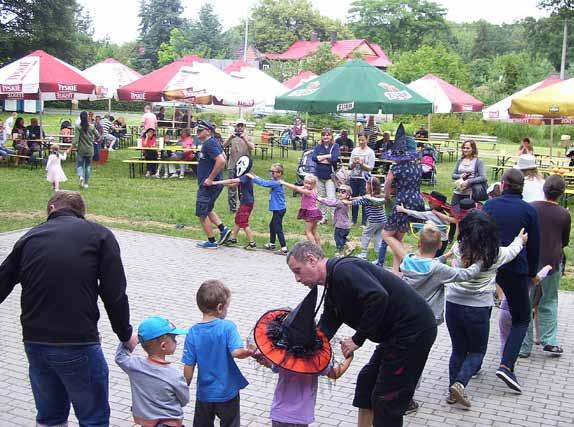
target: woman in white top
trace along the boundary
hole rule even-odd
[[[368,137],[366,133],[360,132],[358,136],[358,146],[352,150],[349,162],[350,178],[349,182],[352,190],[352,197],[358,197],[366,194],[366,183],[375,164],[375,153],[368,145]],[[352,220],[353,224],[356,224],[358,217],[359,206],[352,206]],[[363,206],[362,225],[366,225],[366,218],[364,214],[364,208]]]
[[[538,173],[534,154],[522,154],[519,158],[515,167],[520,170],[521,170],[524,176],[524,184],[522,196],[525,202],[544,201],[545,197],[543,190],[545,180]]]
[[[513,260],[520,252],[528,239],[523,229],[508,247],[498,247],[497,225],[489,215],[479,210],[473,210],[463,218],[459,224],[458,240],[453,247],[454,267],[466,267],[478,262],[482,262],[481,272],[472,279],[446,285],[446,295],[445,318],[452,344],[452,349],[449,364],[449,395],[446,402],[452,404],[459,403],[468,408],[471,404],[466,395],[465,389],[471,377],[480,370],[487,347],[489,335],[491,309],[494,303],[493,297],[495,289],[494,279],[498,268],[502,265]]]

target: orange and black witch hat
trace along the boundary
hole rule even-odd
[[[316,285],[294,310],[280,309],[268,311],[257,321],[254,330],[255,343],[262,355],[277,366],[293,372],[305,374],[316,374],[322,372],[328,367],[332,357],[332,351],[327,337],[315,324],[315,308],[318,291]]]

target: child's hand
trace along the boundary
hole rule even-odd
[[[447,259],[449,259],[453,256],[453,252],[452,249],[442,255]]]
[[[400,204],[395,207],[395,208],[397,212],[402,213],[406,213],[406,209],[404,208],[402,204]]]
[[[526,244],[528,240],[528,234],[526,233],[524,228],[522,228],[519,233],[517,237],[520,237],[522,240],[523,244]]]
[[[257,175],[254,174],[250,172],[245,175],[247,176],[251,179],[253,179],[257,178]]]

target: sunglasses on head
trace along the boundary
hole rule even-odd
[[[321,133],[322,136],[327,135],[332,135],[332,131],[329,129],[323,129]]]

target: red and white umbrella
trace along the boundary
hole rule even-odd
[[[129,67],[112,58],[109,58],[84,70],[83,74],[97,85],[96,94],[98,99],[108,99],[117,98],[117,89],[130,83],[142,77],[142,75]]]
[[[484,103],[466,92],[432,74],[428,74],[423,77],[410,83],[407,86],[430,101],[434,104],[434,113],[447,113],[456,112],[460,113],[471,112],[480,112],[484,106]]]
[[[22,99],[48,101],[56,100],[89,99],[94,92],[96,87],[94,83],[87,79],[80,70],[52,56],[41,50],[38,50],[5,66],[0,69],[0,100],[18,100]]]
[[[283,86],[284,85],[290,89],[293,89],[301,84],[313,79],[314,78],[318,76],[314,73],[310,71],[301,71],[296,75],[289,79],[283,82]]]
[[[248,106],[253,105],[253,99],[247,96],[243,96],[233,85],[232,79],[212,64],[207,63],[197,56],[190,55],[182,58],[155,71],[129,84],[118,89],[118,96],[120,100],[158,102],[169,100],[183,100],[197,104],[215,104],[237,106]]]

